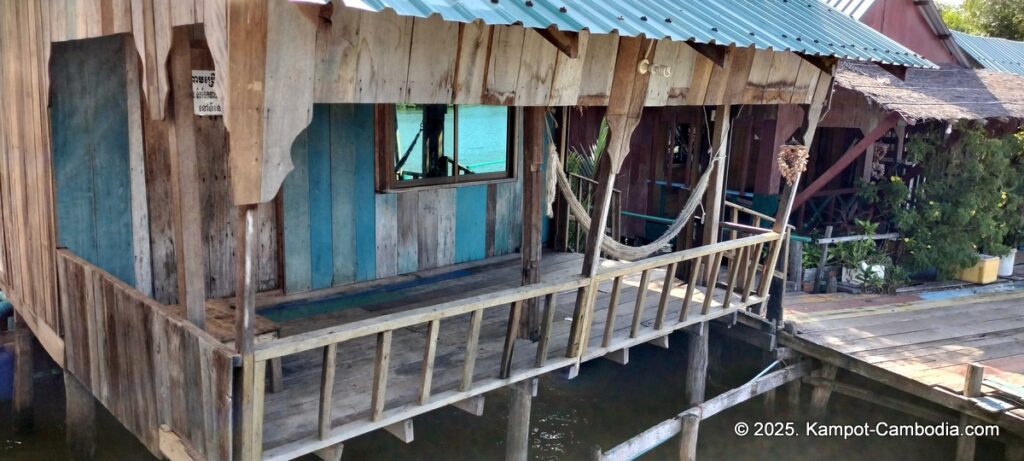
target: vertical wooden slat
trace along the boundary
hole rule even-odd
[[[377,421],[382,418],[386,399],[386,392],[390,361],[391,351],[391,346],[393,331],[388,330],[377,334],[375,363],[371,402],[371,414],[372,420]]]
[[[419,401],[421,405],[426,404],[430,397],[434,363],[436,353],[440,323],[440,319],[435,319],[429,323],[421,375],[421,383]]]
[[[745,258],[748,247],[742,247],[734,251],[733,257],[730,259],[725,298],[723,304],[723,309],[728,309],[730,305],[733,291],[738,271],[739,268]]]
[[[693,259],[690,275],[688,282],[686,291],[682,305],[682,309],[680,313],[680,322],[686,321],[688,317],[689,307],[695,288],[700,271],[702,258]]]
[[[253,398],[252,403],[254,420],[252,437],[253,459],[262,459],[264,407],[266,367],[267,363],[266,361],[255,362],[253,381]]]
[[[549,293],[545,298],[543,316],[541,324],[540,338],[537,347],[537,354],[534,366],[541,367],[546,363],[550,342],[551,330],[556,309],[557,293]]]
[[[478,347],[483,311],[477,310],[471,313],[466,349],[462,380],[459,388],[462,392],[469,390],[472,384],[475,364],[478,351]]]
[[[637,336],[642,319],[642,315],[644,308],[644,304],[649,281],[649,270],[642,271],[642,273],[637,295],[630,333],[630,337],[633,338],[637,337]]]
[[[511,305],[504,343],[499,377],[503,379],[510,377],[515,341],[518,335],[519,325],[522,313],[523,301],[519,299]]]
[[[749,260],[746,276],[743,286],[743,295],[742,300],[745,304],[749,299],[752,289],[753,282],[756,276],[759,261],[763,246],[762,242],[754,245],[748,256]]]
[[[702,309],[702,315],[706,315],[709,311],[713,298],[719,276],[722,257],[723,257],[723,253],[719,252],[714,255],[714,260],[708,269],[710,273],[708,283],[706,287],[705,297]]]
[[[612,339],[616,317],[618,301],[621,291],[622,277],[616,277],[613,282],[608,308],[605,326],[603,334],[602,347],[608,347]]]
[[[668,266],[663,285],[658,307],[655,324],[655,329],[660,330],[663,328],[669,299],[676,269],[678,263],[673,263]]]
[[[337,349],[337,344],[330,344],[324,348],[322,367],[319,407],[319,437],[323,439],[327,438],[330,432],[332,421],[333,389],[335,377]]]

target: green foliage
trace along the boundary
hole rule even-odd
[[[861,240],[841,243],[837,244],[834,250],[835,257],[841,266],[847,269],[860,269],[861,263],[876,264],[884,259],[885,255],[878,247],[875,241],[871,239]],[[863,235],[873,235],[877,232],[878,224],[859,219],[855,221],[857,227],[861,229]]]
[[[944,22],[952,29],[978,35],[1006,38],[1012,40],[1024,40],[1024,2],[1017,0],[965,0],[962,5],[940,5],[940,9]]]
[[[592,179],[596,178],[597,169],[600,159],[606,151],[609,133],[609,127],[606,119],[602,118],[599,129],[598,136],[595,143],[587,148],[570,147],[567,159],[567,163],[566,167],[568,172]]]
[[[915,271],[936,268],[942,277],[951,277],[975,263],[979,252],[1000,255],[1008,253],[1008,244],[1020,239],[1024,223],[1024,192],[1022,160],[1024,145],[1020,137],[1011,136],[1000,138],[989,137],[980,126],[968,125],[956,131],[948,141],[942,131],[933,131],[911,138],[906,146],[909,160],[921,166],[923,180],[918,184],[910,203],[904,203],[897,199],[905,196],[906,186],[897,178],[890,178],[877,189],[877,199],[883,212],[890,214],[903,238],[905,265]]]

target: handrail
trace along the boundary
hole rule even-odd
[[[767,245],[781,245],[782,235],[769,231],[761,234],[680,251],[601,270],[593,277],[576,276],[508,289],[308,332],[255,345],[255,382],[263,382],[267,360],[309,351],[323,350],[317,434],[275,448],[267,456],[272,459],[297,456],[421,413],[495,388],[568,366],[578,367],[580,362],[655,339],[691,324],[712,319],[761,302],[765,299],[764,281],[758,287],[755,280],[770,258],[761,250]],[[332,401],[335,361],[339,343],[376,336],[369,416],[334,426]],[[392,342],[396,331],[414,326],[427,326],[419,390],[414,402],[388,407],[388,387]],[[456,389],[433,393],[434,361],[442,321],[469,315],[464,361]],[[508,306],[509,313],[497,376],[475,380],[475,368],[485,310]],[[512,361],[524,302],[541,299],[542,312],[535,358],[528,365]],[[628,336],[616,335],[615,323],[625,279],[640,276],[632,313]],[[554,324],[558,295],[575,291],[577,308],[569,324]],[[669,318],[669,305],[678,306],[679,294],[674,295],[677,269],[689,263],[689,277],[677,318]],[[611,281],[611,293],[599,303],[608,303],[602,337],[594,321],[599,287]],[[555,332],[555,326],[570,329],[564,357],[549,357],[551,341],[565,332]],[[643,314],[648,305],[645,296],[660,291],[660,297],[654,305],[653,324],[647,324]],[[707,294],[702,301],[692,302],[697,285],[702,285]],[[261,389],[254,397],[256,408],[261,408],[264,395]],[[257,448],[262,447],[261,433],[250,433]],[[724,295],[718,299],[719,277],[724,278]],[[259,419],[253,427],[262,427],[263,412],[257,411],[255,417]],[[664,278],[659,289],[653,282],[652,277]],[[591,346],[590,337],[600,338],[599,346]]]

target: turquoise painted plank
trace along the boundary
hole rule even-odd
[[[343,126],[351,131],[355,157],[354,161],[356,174],[354,180],[355,189],[352,198],[355,205],[354,222],[356,248],[356,276],[358,280],[373,280],[376,276],[376,235],[374,166],[374,115],[373,106],[368,104],[354,105],[353,116]]]
[[[130,285],[135,283],[134,255],[131,220],[131,200],[124,41],[119,36],[92,40],[54,45],[51,66],[53,156],[55,172],[57,221],[59,242],[92,263]]]
[[[456,205],[455,251],[455,263],[462,263],[486,258],[486,241],[487,185],[474,185],[457,188]]]
[[[285,287],[287,292],[298,292],[311,290],[311,262],[309,191],[308,166],[308,129],[298,135],[292,146],[292,160],[294,168],[285,179],[282,186],[283,231],[284,247]]]
[[[505,182],[496,185],[494,245],[494,255],[497,256],[508,254],[514,251],[513,242],[513,232],[520,232],[514,226],[516,225],[515,218],[516,211],[514,202],[516,193],[517,182]]]
[[[333,193],[332,207],[333,249],[333,262],[334,284],[356,281],[356,243],[357,237],[354,226],[355,204],[354,200],[356,171],[355,158],[355,147],[356,139],[350,126],[353,120],[355,105],[334,104],[330,106],[330,138],[332,159],[331,164],[331,181]]]
[[[307,160],[309,196],[309,212],[311,289],[319,289],[330,287],[334,276],[333,257],[331,168],[331,122],[329,105],[314,105],[312,122],[308,128],[308,155]]]

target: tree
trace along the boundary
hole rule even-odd
[[[951,29],[978,35],[998,37],[1019,41],[1024,40],[1024,1],[1018,0],[965,0],[961,6],[949,5],[939,5],[943,19]]]

